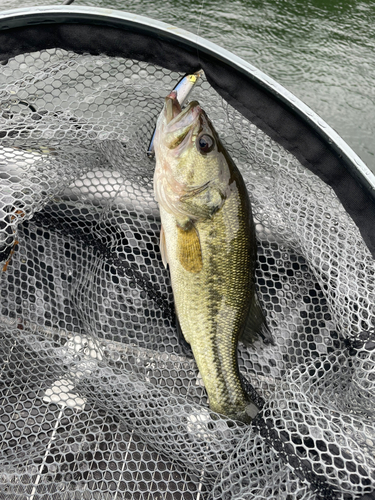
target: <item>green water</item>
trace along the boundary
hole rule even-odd
[[[129,0],[125,1],[115,0],[76,0],[75,5],[94,5],[100,7],[110,7],[147,16],[179,26],[213,41],[240,56],[268,74],[292,92],[313,109],[339,133],[371,169],[375,172],[375,7],[375,0],[221,0]],[[28,1],[0,0],[0,9],[46,4],[46,0]],[[63,3],[54,1],[49,4]]]

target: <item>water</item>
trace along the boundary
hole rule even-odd
[[[76,5],[94,5],[100,7],[108,7],[144,15],[176,25],[211,40],[248,61],[269,75],[292,92],[313,109],[340,134],[370,168],[375,173],[375,63],[375,2],[371,0],[219,0],[126,0],[76,0]],[[46,3],[42,0],[30,1],[0,0],[0,10]],[[63,3],[55,1],[50,4]]]

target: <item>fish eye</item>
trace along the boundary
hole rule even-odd
[[[206,154],[213,150],[215,145],[215,141],[214,141],[213,137],[207,134],[203,134],[197,138],[197,148],[201,154]]]

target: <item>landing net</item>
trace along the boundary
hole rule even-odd
[[[244,177],[253,206],[258,242],[257,289],[276,345],[255,344],[255,349],[239,346],[240,370],[265,404],[250,427],[210,413],[206,394],[194,360],[185,356],[176,332],[173,299],[168,271],[163,268],[159,247],[160,220],[152,184],[155,163],[144,154],[165,97],[183,75],[150,63],[118,57],[82,54],[56,48],[19,55],[3,62],[0,73],[0,222],[1,282],[0,489],[2,499],[269,499],[359,498],[375,489],[375,454],[374,401],[375,392],[374,261],[358,229],[331,188],[270,137],[232,107],[202,78],[189,98],[199,100]]]

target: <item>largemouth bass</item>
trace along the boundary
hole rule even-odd
[[[244,181],[238,169],[225,149],[208,117],[196,100],[182,109],[173,90],[167,97],[157,123],[154,141],[156,164],[154,179],[155,198],[159,204],[162,225],[160,246],[164,264],[169,266],[176,311],[184,338],[190,344],[208,396],[210,408],[215,412],[249,423],[255,408],[241,383],[237,358],[237,347],[239,339],[251,344],[259,334],[264,338],[269,336],[262,311],[257,300],[254,279],[254,270],[256,259],[256,240],[250,202]]]

